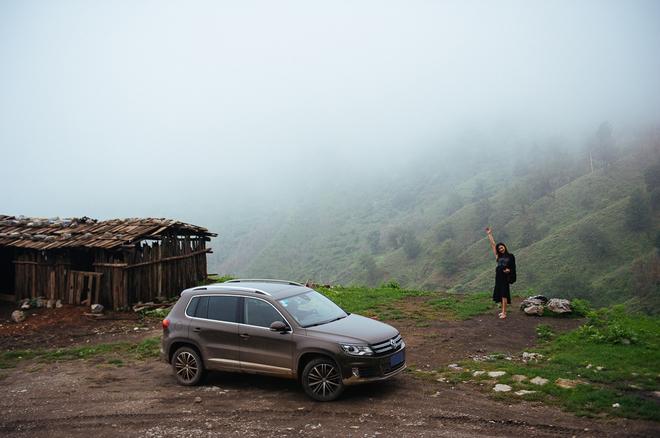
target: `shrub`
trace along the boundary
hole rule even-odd
[[[551,326],[543,324],[541,324],[536,327],[536,333],[539,340],[543,341],[547,341],[553,338],[555,334],[552,330]]]
[[[572,311],[574,315],[582,316],[586,316],[591,310],[591,305],[587,300],[576,298],[571,301],[571,305]]]
[[[400,289],[400,284],[395,280],[391,280],[389,281],[381,284],[380,288],[383,289]]]

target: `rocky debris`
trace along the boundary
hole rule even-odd
[[[561,314],[564,313],[569,313],[572,311],[569,300],[553,298],[554,299],[550,299],[546,305],[546,308],[552,312]]]
[[[104,308],[104,306],[100,304],[92,304],[90,308],[92,313],[97,314],[99,314],[103,312]]]
[[[49,299],[46,303],[46,308],[51,309],[53,308],[55,304],[55,300],[51,299]]]
[[[529,315],[533,315],[542,316],[544,311],[544,307],[541,305],[530,305],[532,306],[525,307],[523,310],[525,314]]]
[[[575,380],[566,379],[562,378],[557,378],[559,379],[556,379],[555,383],[558,387],[566,389],[575,388],[578,384],[582,383],[582,382]]]
[[[477,370],[479,371],[475,371],[471,374],[475,377],[481,376],[482,375],[486,373],[486,371],[482,370]]]
[[[520,307],[521,310],[525,310],[525,308],[532,306],[541,306],[541,307],[545,306],[549,299],[544,296],[540,295],[535,295],[537,296],[532,296],[527,298],[521,302]]]
[[[55,304],[55,308],[61,308],[63,306],[61,300],[59,299],[57,300],[56,300]]]
[[[530,390],[520,390],[515,392],[515,394],[519,396],[523,396],[524,395],[536,393],[536,391]]]
[[[495,355],[474,355],[473,357],[472,355],[472,360],[476,362],[489,362],[497,360],[499,358]]]
[[[615,403],[611,405],[613,406],[611,407],[616,408],[620,408],[621,405],[619,403]]]
[[[491,377],[495,378],[500,377],[506,374],[506,372],[504,371],[490,371],[492,372],[488,372],[488,376]]]
[[[572,310],[569,300],[556,298],[549,299],[540,295],[535,295],[527,298],[521,302],[520,309],[528,315],[535,315],[542,316],[545,310],[560,314],[565,313],[570,313]]]
[[[540,386],[542,386],[548,383],[548,379],[543,378],[539,376],[536,377],[530,380],[530,383]]]
[[[30,304],[30,300],[28,299],[24,299],[26,300],[23,300],[20,306],[20,309],[25,310],[30,309],[31,305]]]
[[[198,396],[196,398],[195,396],[194,402],[196,403],[200,403],[202,402],[202,398]]]
[[[463,368],[457,364],[449,364],[448,367],[450,369],[453,371],[459,371],[463,370]]]
[[[12,312],[11,316],[11,320],[16,323],[18,323],[23,322],[26,318],[25,313],[20,310],[16,310]]]
[[[527,380],[527,376],[523,375],[513,375],[512,378],[512,380],[518,383],[522,382],[526,380]]]
[[[523,352],[522,357],[522,361],[525,363],[533,361],[533,362],[537,362],[545,357],[541,354],[537,353]]]
[[[429,396],[435,398],[441,395],[441,393],[442,392],[438,391],[437,392]]]
[[[510,392],[512,388],[511,387],[511,386],[504,384],[496,384],[494,388],[492,389],[496,392]]]

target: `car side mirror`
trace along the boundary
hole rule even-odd
[[[276,332],[283,332],[288,331],[289,328],[284,322],[280,321],[274,321],[270,326],[270,330]]]

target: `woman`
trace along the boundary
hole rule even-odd
[[[500,319],[505,319],[507,304],[511,304],[510,283],[515,282],[516,272],[515,258],[513,254],[509,253],[505,243],[495,243],[491,229],[487,226],[486,231],[490,244],[496,258],[497,264],[496,271],[495,286],[493,292],[493,301],[501,303],[502,312],[498,315]]]

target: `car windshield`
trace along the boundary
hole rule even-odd
[[[308,327],[325,324],[347,316],[347,314],[338,306],[330,300],[321,294],[315,291],[311,291],[302,294],[278,300],[281,304],[302,327]]]

